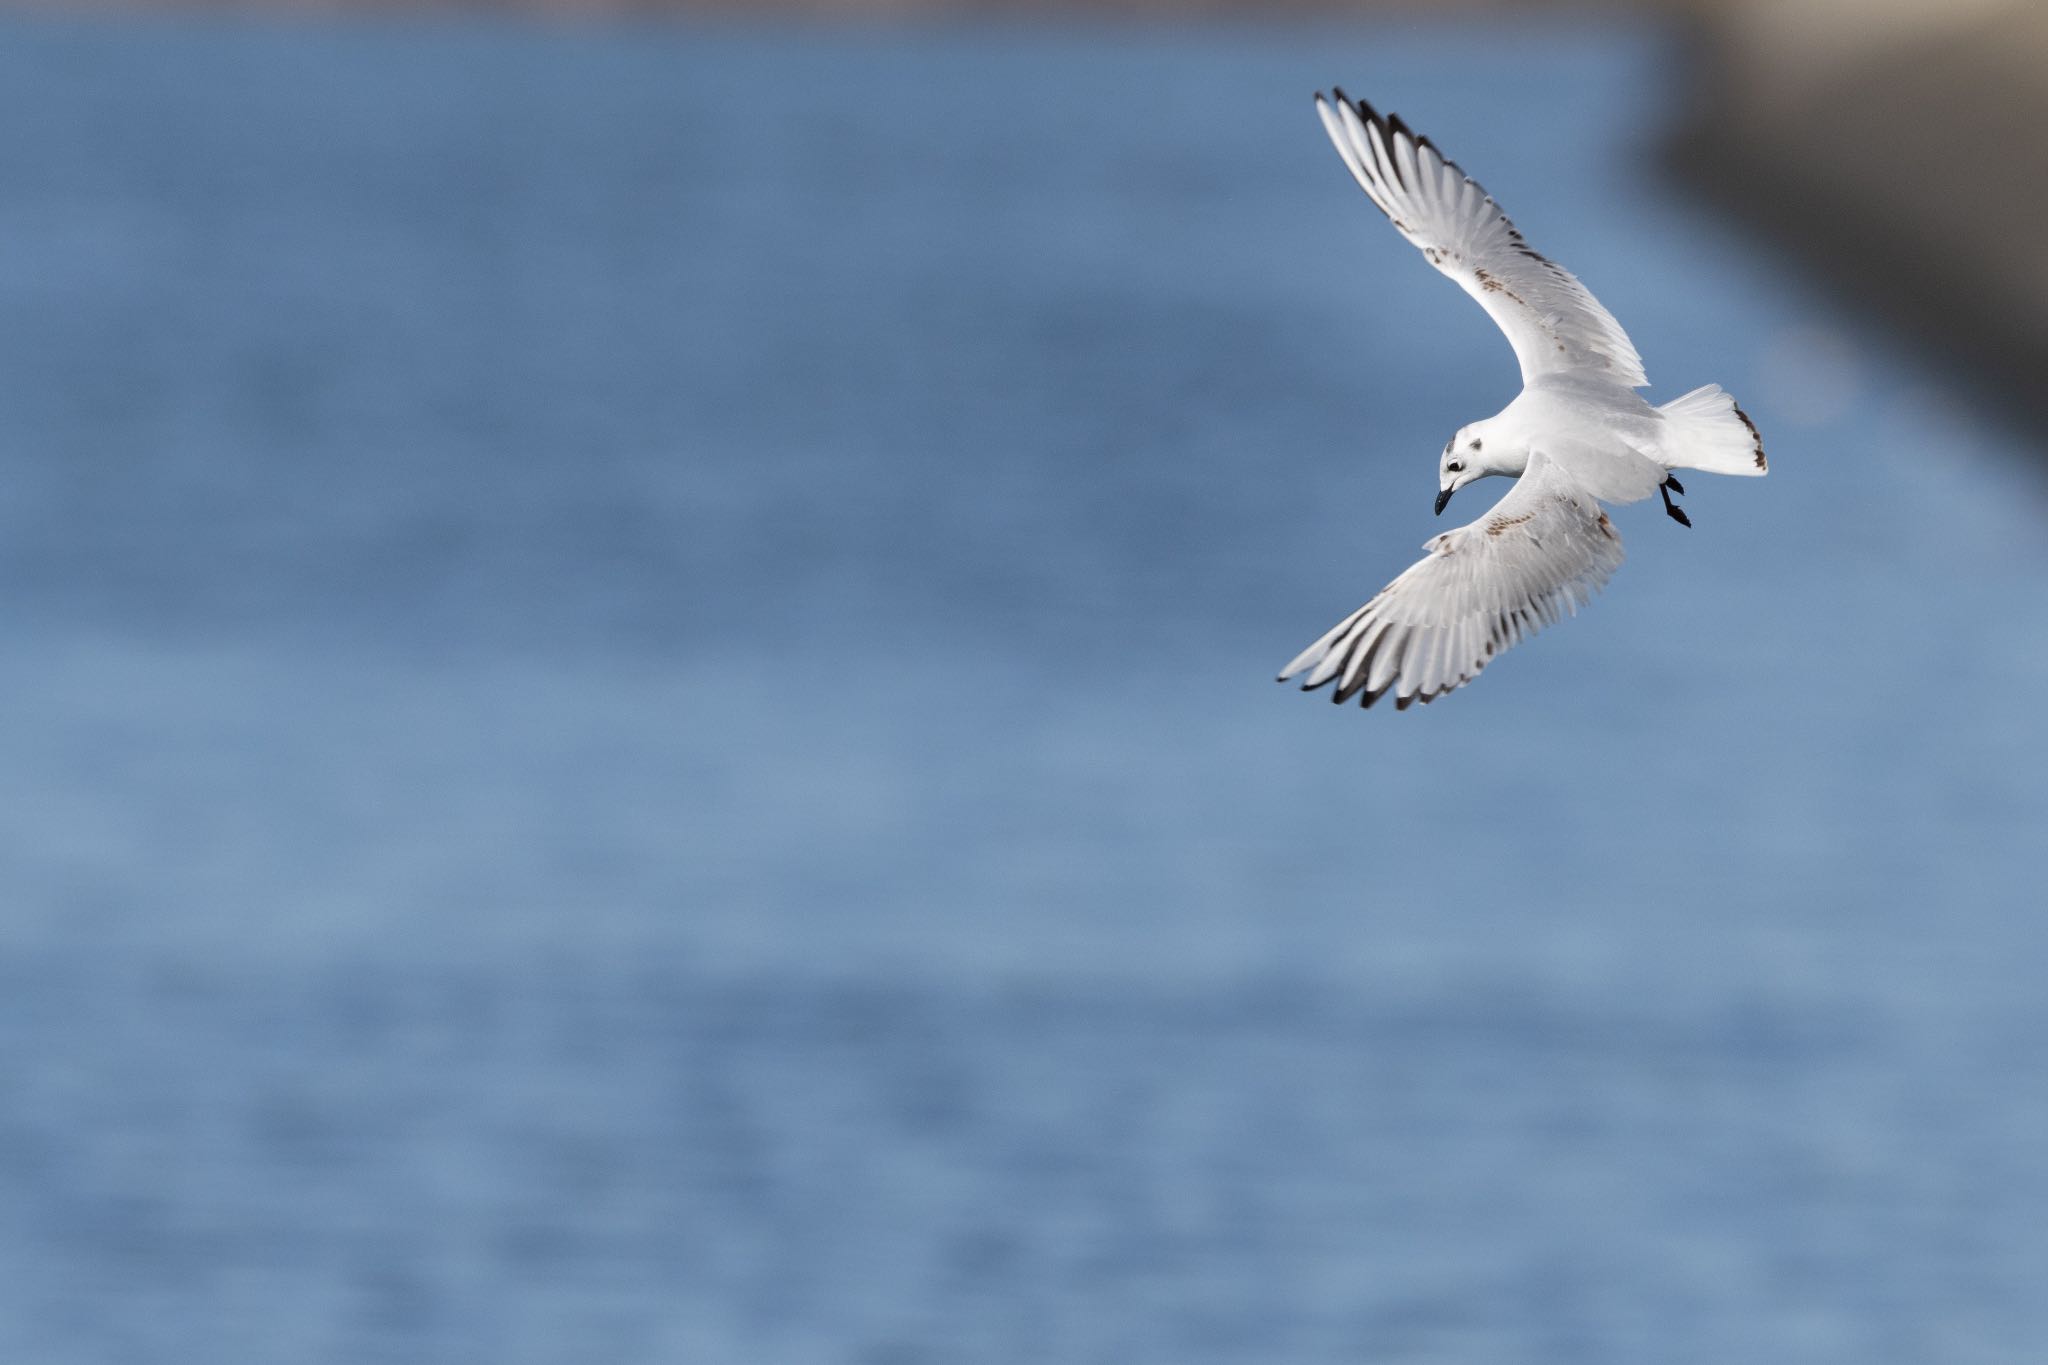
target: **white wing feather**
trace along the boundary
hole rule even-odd
[[[1516,354],[1525,386],[1546,373],[1594,370],[1629,388],[1648,383],[1639,356],[1622,328],[1573,275],[1533,250],[1485,190],[1394,116],[1381,116],[1363,101],[1351,102],[1340,89],[1315,98],[1325,129],[1361,188],[1428,260],[1473,296],[1504,331]]]
[[[1365,707],[1391,691],[1400,710],[1417,701],[1426,703],[1471,681],[1497,653],[1579,609],[1609,578],[1624,558],[1619,536],[1597,502],[1539,451],[1515,485],[1482,519],[1427,541],[1429,554],[1290,662],[1278,677],[1283,682],[1307,669],[1304,691],[1335,681],[1338,704],[1360,694]]]

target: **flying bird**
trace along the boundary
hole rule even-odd
[[[1521,367],[1523,391],[1500,413],[1458,429],[1439,457],[1438,515],[1458,490],[1488,475],[1514,476],[1516,483],[1482,518],[1425,542],[1426,555],[1289,663],[1278,676],[1282,683],[1306,671],[1304,691],[1335,682],[1332,700],[1370,705],[1391,693],[1398,709],[1431,701],[1472,681],[1496,654],[1586,604],[1624,559],[1620,538],[1600,504],[1629,504],[1659,492],[1672,519],[1692,524],[1671,496],[1685,492],[1673,469],[1759,477],[1769,468],[1757,427],[1718,384],[1704,386],[1657,407],[1634,391],[1648,382],[1639,356],[1623,329],[1574,275],[1535,251],[1484,189],[1401,121],[1337,91],[1314,97],[1324,128],[1357,183],[1400,233],[1478,302],[1505,333]]]

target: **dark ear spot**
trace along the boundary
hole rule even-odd
[[[1470,449],[1474,451],[1480,451],[1482,444],[1480,439],[1475,438],[1470,443]]]

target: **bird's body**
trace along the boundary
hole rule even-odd
[[[1650,497],[1676,468],[1738,474],[1762,472],[1759,443],[1726,395],[1712,385],[1659,408],[1634,391],[1597,376],[1574,371],[1541,375],[1496,416],[1467,428],[1488,459],[1487,473],[1521,476],[1530,450],[1538,448],[1568,470],[1586,491],[1605,503],[1630,503]]]
[[[1727,394],[1712,384],[1655,407],[1634,391],[1648,380],[1627,335],[1574,276],[1532,250],[1486,192],[1406,126],[1336,92],[1333,103],[1316,96],[1326,130],[1361,187],[1427,259],[1479,301],[1506,333],[1522,366],[1524,389],[1500,414],[1460,429],[1441,454],[1437,511],[1464,485],[1492,474],[1514,477],[1515,486],[1481,520],[1431,539],[1428,555],[1286,666],[1282,682],[1306,670],[1305,690],[1336,681],[1336,702],[1358,695],[1367,706],[1391,691],[1399,708],[1433,699],[1470,681],[1498,651],[1584,604],[1621,563],[1620,539],[1599,503],[1631,503],[1661,492],[1672,518],[1691,524],[1669,495],[1684,491],[1670,472],[1679,468],[1740,475],[1764,474],[1768,466],[1755,427]]]

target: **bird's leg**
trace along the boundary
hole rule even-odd
[[[1671,494],[1676,492],[1682,495],[1684,490],[1679,482],[1667,474],[1667,478],[1659,488],[1668,515],[1689,529],[1691,523],[1686,513],[1672,501]]]

